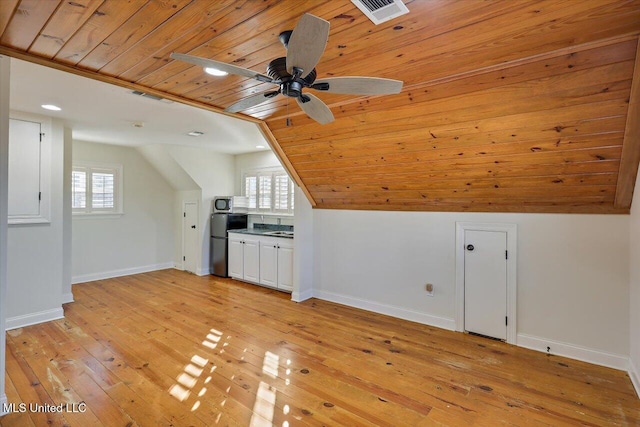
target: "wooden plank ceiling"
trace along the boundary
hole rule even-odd
[[[640,32],[640,0],[527,1],[523,0],[482,1],[404,0],[411,13],[376,27],[349,1],[201,0],[0,0],[0,53],[132,88],[136,88],[218,112],[242,98],[258,92],[272,90],[273,86],[234,76],[217,78],[205,75],[199,67],[169,59],[170,52],[186,53],[232,63],[264,73],[269,60],[286,55],[277,34],[293,27],[305,11],[332,23],[327,48],[317,67],[318,77],[360,75],[404,80],[404,89],[399,95],[368,97],[315,93],[332,108],[336,121],[325,126],[315,123],[282,95],[237,116],[257,122],[316,208],[445,211],[628,213],[640,157],[638,36]]]

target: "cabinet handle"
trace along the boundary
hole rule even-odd
[[[272,247],[277,248],[277,246],[275,245]]]

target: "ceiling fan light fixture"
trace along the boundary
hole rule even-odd
[[[204,70],[207,74],[214,76],[220,77],[228,75],[228,72],[223,71],[216,68],[210,67],[205,67]]]

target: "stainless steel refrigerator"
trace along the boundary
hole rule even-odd
[[[217,276],[224,277],[228,277],[228,237],[227,232],[230,230],[247,228],[247,220],[248,216],[245,214],[219,213],[215,213],[211,215],[210,230],[211,228],[210,251],[210,273]]]

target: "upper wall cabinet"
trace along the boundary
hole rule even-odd
[[[49,135],[50,123],[33,117],[12,114],[9,127],[8,208],[9,224],[42,223],[48,223],[50,219],[49,212],[50,152]]]

